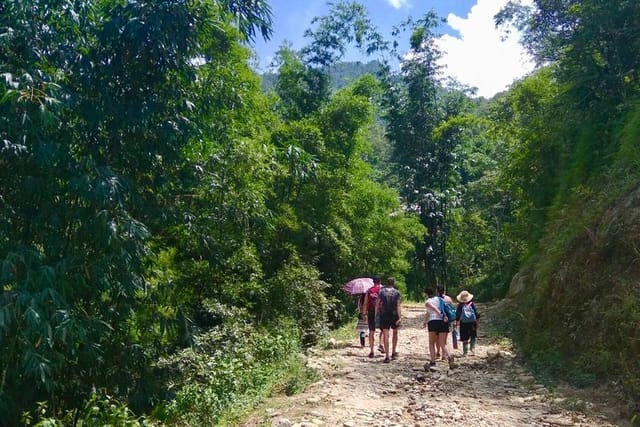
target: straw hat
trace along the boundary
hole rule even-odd
[[[459,293],[456,298],[459,302],[464,303],[466,303],[472,300],[474,296],[474,295],[469,292],[465,290]]]

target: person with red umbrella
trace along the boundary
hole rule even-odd
[[[370,358],[374,358],[374,347],[376,324],[376,317],[375,312],[378,299],[378,294],[381,288],[381,281],[380,276],[374,276],[373,281],[374,285],[367,290],[363,304],[365,308],[364,312],[369,328],[369,340],[370,352],[368,356]],[[380,347],[382,347],[382,343],[380,341]]]

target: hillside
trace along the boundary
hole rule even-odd
[[[382,64],[378,61],[372,61],[365,63],[357,61],[355,62],[341,62],[330,68],[329,73],[333,86],[334,90],[338,90],[352,83],[360,77],[367,74],[375,75],[381,70]],[[261,75],[262,81],[262,89],[267,92],[273,90],[275,86],[278,73],[264,73]]]
[[[586,226],[562,250],[555,250],[564,237],[557,231],[546,242],[553,250],[541,255],[518,274],[511,283],[509,295],[514,302],[515,310],[523,312],[527,319],[523,327],[525,331],[523,345],[532,361],[539,368],[539,376],[548,380],[564,378],[580,388],[599,384],[609,388],[615,394],[624,389],[627,395],[628,419],[640,410],[639,404],[634,397],[640,395],[640,362],[637,356],[640,351],[637,326],[640,322],[640,313],[637,309],[640,299],[640,188],[636,186],[613,203],[602,215]],[[570,212],[556,227],[561,228],[573,219]],[[545,354],[536,352],[536,348],[549,348]]]

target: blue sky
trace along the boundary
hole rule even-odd
[[[438,40],[439,47],[445,54],[442,60],[444,67],[444,77],[452,77],[465,84],[478,89],[478,95],[488,97],[507,88],[514,80],[525,75],[533,69],[533,65],[513,36],[503,42],[500,32],[494,28],[493,16],[508,0],[359,0],[367,8],[372,22],[387,39],[391,40],[391,28],[410,17],[419,18],[432,9],[440,16],[447,19],[447,24],[439,31],[443,34]],[[330,10],[326,0],[267,0],[272,9],[274,24],[274,33],[270,41],[257,40],[254,47],[261,71],[266,70],[279,46],[286,41],[291,43],[294,49],[299,49],[308,43],[303,36],[305,29],[309,27],[313,17],[325,15]],[[347,60],[358,60],[366,61],[372,58],[347,57]],[[527,0],[523,3],[531,3]]]

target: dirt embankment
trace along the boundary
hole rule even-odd
[[[424,366],[428,359],[428,335],[423,326],[424,310],[420,304],[404,305],[402,324],[399,334],[398,359],[388,364],[382,363],[384,356],[376,350],[376,358],[368,358],[368,347],[361,349],[355,331],[352,341],[334,343],[333,348],[311,351],[307,363],[321,372],[323,380],[311,385],[303,394],[270,399],[261,411],[245,422],[245,426],[307,427],[318,426],[424,426],[428,425],[465,426],[603,426],[623,425],[620,421],[605,417],[590,402],[571,394],[552,392],[539,383],[521,366],[516,355],[501,341],[489,337],[487,323],[491,321],[492,306],[479,305],[485,317],[480,326],[478,345],[474,356],[456,358],[455,368],[450,370],[447,362],[438,362],[435,369],[425,371]],[[462,347],[453,353],[459,356]]]

